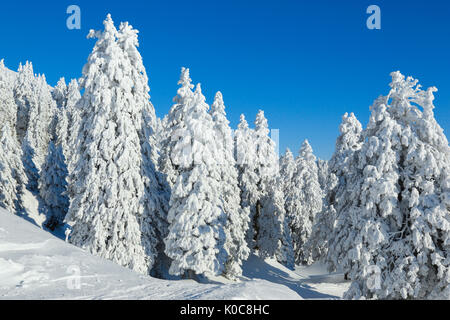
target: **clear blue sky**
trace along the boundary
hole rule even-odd
[[[94,40],[85,39],[90,28],[100,29],[107,13],[111,13],[117,25],[122,21],[127,21],[140,31],[140,50],[149,75],[152,101],[159,117],[168,112],[175,94],[181,65],[190,67],[193,82],[200,82],[210,104],[217,90],[222,90],[231,124],[235,127],[242,112],[252,123],[259,107],[264,109],[271,128],[280,128],[280,147],[282,152],[288,146],[296,153],[303,139],[308,138],[318,157],[328,159],[332,154],[342,113],[353,111],[365,127],[369,117],[369,107],[376,97],[388,93],[389,73],[395,69],[418,78],[424,87],[433,85],[438,87],[435,103],[436,118],[448,135],[450,126],[450,1],[442,0],[413,1],[409,0],[332,0],[250,1],[246,0],[162,1],[74,1],[10,1],[2,3],[0,11],[0,58],[5,58],[6,67],[16,70],[20,61],[32,60],[36,73],[45,73],[50,84],[54,86],[61,75],[67,79],[80,77],[82,68],[94,44]],[[66,25],[66,7],[76,3],[81,9],[81,30],[67,30]],[[376,3],[381,9],[381,30],[367,30],[366,25],[366,7]]]

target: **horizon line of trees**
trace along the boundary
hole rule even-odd
[[[434,117],[434,87],[423,90],[415,79],[393,71],[389,94],[377,98],[372,106],[369,124],[364,129],[353,113],[343,115],[333,157],[328,161],[317,159],[308,140],[304,140],[296,158],[288,148],[279,160],[264,112],[260,110],[251,129],[243,114],[235,132],[230,128],[223,96],[218,91],[211,106],[206,103],[200,84],[193,85],[188,68],[182,68],[174,103],[167,115],[159,120],[150,101],[148,79],[138,47],[138,31],[126,22],[117,29],[108,14],[102,31],[90,31],[88,38],[95,38],[96,42],[79,79],[66,84],[63,77],[54,88],[49,87],[43,75],[35,76],[31,62],[21,66],[15,75],[0,61],[0,206],[18,214],[26,214],[22,197],[27,190],[40,200],[40,211],[46,215],[45,229],[53,230],[68,225],[71,230],[68,242],[141,273],[163,278],[173,276],[194,278],[219,274],[237,281],[242,275],[242,264],[251,254],[274,259],[292,269],[295,265],[325,262],[330,271],[343,271],[352,284],[344,298],[380,298],[399,299],[450,298],[450,151],[446,136]],[[374,276],[381,278],[380,285],[373,285]]]

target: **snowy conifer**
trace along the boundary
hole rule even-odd
[[[172,191],[168,216],[169,225],[169,233],[165,241],[166,247],[166,253],[172,260],[171,266],[169,270],[170,274],[189,276],[218,274],[222,273],[227,258],[227,254],[224,248],[225,244],[227,217],[222,208],[222,203],[220,198],[221,186],[219,165],[216,152],[214,136],[214,124],[210,115],[199,85],[198,84],[196,90],[188,109],[183,116],[183,126],[179,126],[172,134],[171,139],[172,146],[171,159],[172,164],[180,171]],[[173,107],[182,109],[186,108],[180,91],[184,88],[190,91],[188,82],[179,81],[183,86],[179,91],[176,101],[179,105]],[[186,74],[183,68],[182,79],[187,80]],[[177,120],[172,118],[171,122]]]
[[[1,144],[0,153],[0,207],[3,207],[14,213],[21,210],[20,197],[23,189],[27,182],[27,178],[23,168],[21,157],[21,149],[16,140],[15,135],[7,123],[5,123],[1,129],[0,138],[0,146]]]
[[[14,86],[14,97],[17,107],[17,126],[16,124],[17,138],[20,144],[22,143],[27,131],[29,118],[29,114],[31,105],[36,103],[35,92],[36,80],[33,69],[32,63],[27,61],[25,65],[19,64],[18,74]]]
[[[137,48],[139,44],[137,35],[138,31],[132,28],[133,27],[126,22],[120,25],[118,36],[118,42],[119,46],[123,51],[126,57],[130,60],[131,66],[129,70],[129,76],[133,84],[132,91],[134,103],[138,108],[139,112],[134,115],[136,117],[135,121],[141,124],[142,129],[138,131],[141,147],[141,154],[142,158],[141,169],[141,174],[144,181],[145,191],[144,202],[145,200],[144,220],[141,227],[146,242],[145,247],[150,249],[150,254],[159,254],[156,269],[153,274],[160,276],[163,270],[159,270],[166,267],[161,260],[165,260],[164,253],[164,239],[168,233],[168,224],[167,219],[168,205],[170,193],[169,187],[163,175],[157,171],[158,151],[158,144],[156,140],[157,120],[154,107],[150,101],[148,78],[141,56]]]
[[[56,226],[62,224],[69,206],[69,200],[66,194],[67,184],[66,180],[67,174],[67,170],[61,145],[55,146],[53,142],[50,142],[46,159],[41,171],[41,175],[39,181],[39,189],[41,198],[45,205],[45,212],[47,219],[45,223],[46,227],[53,231]]]
[[[105,30],[95,32],[91,30],[88,37],[96,37],[97,41],[84,69],[80,85],[84,92],[80,102],[81,122],[78,134],[78,149],[80,153],[74,172],[78,180],[71,180],[73,196],[66,220],[73,225],[70,238],[70,242],[86,249],[93,253],[114,261],[141,273],[148,273],[153,265],[156,253],[153,249],[154,244],[146,237],[154,237],[143,226],[145,219],[145,183],[142,177],[142,159],[140,133],[142,129],[141,112],[143,106],[136,105],[134,95],[134,80],[130,74],[132,63],[117,41],[118,33],[109,14],[104,22]]]
[[[254,132],[249,127],[244,115],[242,113],[240,117],[240,122],[234,136],[234,154],[236,161],[238,172],[238,183],[240,190],[240,203],[242,208],[250,208],[254,207],[258,199],[258,191],[257,189],[258,177],[255,171],[256,161],[256,152],[253,137]],[[249,225],[249,229],[254,227],[253,225]],[[250,236],[250,229],[246,234]]]
[[[328,187],[328,181],[329,177],[328,173],[329,169],[328,166],[328,162],[327,160],[317,159],[318,175],[318,180],[321,188],[324,193],[325,193],[325,191]]]
[[[333,241],[333,228],[335,223],[337,212],[340,212],[348,203],[347,195],[353,187],[349,182],[351,179],[350,175],[355,166],[356,152],[361,148],[362,142],[362,126],[352,112],[349,116],[347,112],[343,117],[339,128],[340,134],[336,141],[335,151],[328,163],[328,175],[326,183],[323,188],[324,196],[322,210],[316,216],[316,220],[312,231],[312,235],[308,242],[308,249],[312,253],[313,261],[326,259],[328,250],[328,240]],[[332,259],[327,261],[330,265],[330,270],[335,270],[340,267],[333,265]]]
[[[52,127],[51,125],[55,115],[56,109],[56,104],[51,95],[50,90],[44,75],[37,77],[35,91],[30,104],[29,115],[29,119],[26,133],[23,144],[27,144],[24,150],[24,157],[33,162],[37,169],[38,169],[39,171],[45,160],[49,143],[52,138]],[[29,153],[32,149],[33,153]]]
[[[173,187],[181,169],[179,169],[177,164],[173,163],[172,158],[172,153],[176,152],[174,149],[178,142],[175,138],[177,131],[183,131],[186,126],[184,118],[190,108],[191,108],[194,101],[194,93],[192,92],[193,86],[191,83],[192,81],[189,74],[189,69],[183,67],[181,70],[180,80],[177,82],[180,86],[174,99],[174,104],[171,108],[165,122],[164,128],[164,132],[161,136],[161,153],[159,159],[159,168],[166,176],[170,187]]]
[[[290,231],[285,214],[285,203],[284,194],[282,190],[282,181],[281,176],[277,176],[273,181],[268,188],[268,193],[262,200],[262,207],[261,214],[258,221],[259,223],[259,229],[257,241],[257,246],[259,250],[259,255],[263,258],[276,258],[281,263],[290,269],[294,269],[294,256],[293,245]]]
[[[255,154],[255,158],[254,171],[257,177],[256,188],[256,194],[252,196],[255,201],[250,204],[250,216],[251,226],[249,230],[247,238],[250,246],[253,249],[258,249],[257,243],[263,241],[258,235],[260,227],[259,219],[261,214],[262,206],[262,200],[269,196],[271,184],[275,183],[275,178],[278,171],[278,159],[275,150],[275,142],[270,138],[269,133],[268,123],[263,111],[259,109],[255,122],[255,129],[253,133],[253,139]]]
[[[318,170],[315,156],[308,140],[305,140],[300,149],[298,157],[296,159],[296,170],[293,177],[292,183],[295,187],[286,199],[287,216],[294,244],[294,250],[297,264],[311,264],[313,261],[310,251],[306,249],[305,245],[311,235],[313,225],[316,214],[322,209],[322,191],[318,179]]]
[[[68,88],[65,81],[64,77],[60,78],[57,84],[53,89],[51,93],[52,93],[52,96],[55,101],[58,108],[61,109],[65,107],[67,102],[67,92]]]
[[[67,88],[64,108],[60,114],[61,120],[60,119],[61,124],[57,127],[58,137],[58,142],[62,145],[69,172],[72,172],[75,165],[78,159],[78,134],[80,129],[82,118],[79,102],[81,97],[77,80],[72,79]]]
[[[16,133],[17,111],[17,107],[15,103],[13,89],[13,84],[9,78],[6,73],[8,71],[4,65],[3,60],[0,60],[0,127],[1,129],[6,123],[12,131],[13,136],[16,140]]]
[[[367,128],[364,132],[364,143],[358,154],[358,165],[351,181],[355,186],[350,195],[354,200],[338,216],[333,251],[335,263],[341,264],[353,282],[345,298],[382,298],[397,299],[450,298],[450,260],[449,179],[450,153],[447,139],[434,118],[433,112],[434,88],[423,91],[418,82],[410,77],[406,79],[398,72],[393,72],[389,96],[378,98],[371,108],[372,113]]]
[[[215,96],[214,102],[211,107],[210,113],[213,120],[215,133],[214,138],[216,142],[217,153],[216,156],[219,162],[220,177],[222,190],[220,192],[222,207],[227,216],[226,235],[226,241],[225,246],[228,256],[225,271],[226,276],[233,279],[242,274],[241,264],[249,257],[249,249],[246,242],[245,236],[248,228],[249,220],[249,214],[248,207],[240,208],[240,190],[238,184],[238,172],[236,168],[236,161],[233,154],[234,146],[231,128],[229,126],[229,122],[226,117],[224,101],[221,92],[217,92]]]

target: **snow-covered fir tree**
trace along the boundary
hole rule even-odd
[[[324,191],[328,188],[329,184],[328,181],[329,173],[328,175],[329,168],[328,161],[326,160],[321,159],[317,159],[318,175],[318,180],[321,188],[324,193],[326,192]]]
[[[253,134],[253,142],[255,146],[254,169],[257,178],[256,185],[256,194],[251,196],[254,200],[250,205],[250,226],[247,238],[251,249],[258,249],[258,242],[263,241],[258,235],[260,227],[260,223],[259,219],[261,215],[262,205],[262,200],[268,196],[270,192],[270,188],[271,184],[275,183],[275,178],[278,172],[278,159],[275,150],[275,142],[270,138],[269,133],[268,123],[263,111],[260,109],[255,120],[255,128]]]
[[[41,171],[39,182],[39,186],[40,196],[44,203],[45,207],[45,214],[47,218],[44,225],[51,230],[54,230],[57,226],[62,224],[69,206],[69,200],[66,194],[67,184],[66,180],[67,174],[67,169],[61,145],[55,146],[54,142],[50,142],[46,159]]]
[[[32,98],[28,115],[29,119],[25,137],[23,142],[26,146],[24,149],[24,157],[33,162],[39,171],[45,160],[49,143],[52,138],[53,129],[52,128],[52,124],[56,111],[56,104],[51,95],[50,88],[47,83],[44,75],[39,75],[36,81],[35,91]]]
[[[292,181],[293,188],[286,199],[286,213],[291,232],[294,245],[295,259],[297,264],[311,264],[313,261],[311,252],[305,246],[311,234],[316,214],[322,209],[322,191],[318,179],[318,170],[315,156],[308,140],[305,140],[300,148],[298,157],[296,159],[296,169]]]
[[[20,198],[27,181],[27,177],[23,169],[21,149],[16,140],[15,134],[10,128],[8,123],[4,123],[0,133],[0,146],[1,144],[0,153],[0,207],[6,208],[8,210],[13,213],[19,212],[22,210],[22,206]]]
[[[282,190],[285,194],[293,187],[292,184],[292,180],[295,173],[296,167],[294,156],[289,148],[287,148],[285,152],[280,158],[280,176],[281,180]]]
[[[160,136],[161,138],[161,153],[159,159],[159,168],[166,176],[170,187],[173,187],[181,170],[172,160],[172,153],[177,151],[173,150],[178,143],[178,141],[173,137],[178,133],[176,132],[185,130],[186,126],[184,119],[185,116],[191,108],[194,102],[194,97],[192,81],[190,77],[189,69],[183,67],[181,70],[180,80],[177,82],[180,86],[174,99],[174,104],[171,108],[166,118],[165,117],[163,132]]]
[[[183,117],[183,127],[179,127],[172,133],[171,140],[173,147],[171,154],[171,161],[180,171],[172,191],[170,201],[170,209],[168,214],[169,228],[169,233],[165,241],[166,247],[165,253],[173,260],[169,270],[171,274],[191,277],[195,275],[213,275],[222,273],[227,259],[227,254],[225,246],[227,216],[222,207],[223,203],[220,198],[221,186],[221,174],[214,137],[214,123],[208,112],[208,106],[198,84],[192,100]],[[186,88],[190,90],[189,85],[182,84]]]
[[[355,166],[356,152],[361,148],[362,142],[362,126],[352,112],[349,116],[347,112],[343,117],[339,128],[340,134],[336,141],[335,150],[328,164],[328,175],[327,180],[322,188],[324,195],[322,210],[316,216],[316,220],[313,227],[312,234],[308,242],[308,249],[312,253],[313,261],[322,260],[326,260],[328,249],[328,243],[330,237],[333,242],[332,234],[337,212],[341,212],[342,208],[345,207],[349,199],[346,199],[347,192],[352,189],[352,185],[347,182],[351,180],[350,174]],[[334,265],[330,259],[330,270],[334,271],[340,266]]]
[[[69,181],[74,185],[70,188],[74,194],[66,220],[73,226],[69,242],[86,249],[92,253],[106,258],[141,273],[148,273],[152,267],[156,256],[154,232],[147,226],[143,226],[147,220],[145,203],[146,187],[142,174],[142,156],[140,134],[142,127],[142,105],[137,105],[134,95],[134,80],[130,72],[133,68],[131,60],[117,41],[118,33],[109,14],[104,22],[104,31],[96,31],[91,30],[88,37],[98,39],[84,69],[80,85],[84,92],[80,102],[81,122],[78,134],[78,150],[80,154],[74,172],[77,179]]]
[[[64,154],[69,172],[72,172],[75,165],[78,159],[78,135],[82,121],[81,116],[80,104],[79,103],[81,96],[77,80],[72,79],[67,87],[66,96],[64,102],[64,107],[58,114],[60,118],[58,122],[57,131],[58,138],[57,142],[62,145]]]
[[[141,168],[141,174],[144,181],[145,189],[144,202],[145,200],[144,219],[142,222],[142,232],[148,236],[143,237],[147,243],[143,246],[151,249],[150,254],[156,254],[155,261],[152,272],[153,275],[160,276],[168,266],[165,265],[167,260],[164,254],[164,239],[168,233],[168,224],[167,219],[168,205],[170,194],[169,186],[164,176],[157,170],[158,152],[158,145],[156,136],[157,124],[157,119],[154,107],[150,101],[148,78],[141,55],[137,49],[139,45],[138,38],[138,31],[134,29],[127,22],[121,23],[118,35],[118,42],[119,46],[131,63],[131,68],[128,70],[132,85],[133,103],[141,109],[135,115],[135,121],[139,123],[142,129],[138,131],[141,147],[141,155],[142,159]]]
[[[33,69],[32,63],[27,61],[25,65],[19,64],[18,72],[14,86],[14,97],[17,107],[17,117],[16,132],[19,143],[22,143],[25,136],[27,132],[29,119],[29,114],[31,105],[36,103],[35,92],[36,80]]]
[[[240,122],[234,136],[234,155],[238,171],[238,184],[240,191],[240,204],[241,208],[253,208],[256,204],[259,195],[257,186],[258,182],[258,177],[255,170],[256,166],[256,151],[254,141],[254,131],[249,127],[244,115],[242,113],[240,117]],[[253,235],[250,229],[254,227],[250,222],[250,211],[249,213],[249,225],[246,236],[247,243],[252,243],[254,242],[249,240],[252,239]]]
[[[262,207],[261,214],[259,218],[259,230],[257,238],[257,246],[259,250],[259,255],[263,258],[276,258],[281,263],[292,270],[295,265],[295,260],[290,229],[285,214],[285,203],[284,194],[282,190],[282,179],[280,175],[277,175],[269,186],[268,193],[262,200]]]
[[[240,207],[240,190],[238,184],[238,172],[236,168],[236,161],[233,154],[234,146],[231,128],[229,126],[229,122],[226,117],[225,106],[221,92],[217,92],[213,104],[211,105],[210,114],[214,122],[215,138],[217,152],[216,156],[219,162],[221,186],[220,197],[221,195],[222,208],[227,215],[226,236],[225,248],[227,252],[228,256],[225,268],[225,276],[233,279],[242,275],[241,263],[248,258],[250,252],[245,237],[249,223],[249,207]]]
[[[450,221],[449,182],[450,152],[447,139],[434,118],[433,112],[434,88],[422,90],[416,79],[406,78],[398,72],[393,72],[389,96],[378,98],[371,108],[371,116],[364,134],[364,143],[358,155],[358,164],[351,183],[355,185],[351,196],[354,200],[339,215],[335,233],[336,239],[333,247],[336,263],[340,263],[353,282],[345,298],[419,299],[428,298],[450,298]]]
[[[64,77],[62,77],[58,80],[57,84],[53,89],[51,93],[54,100],[55,100],[57,107],[61,109],[61,108],[65,107],[65,106],[67,102],[67,92],[68,88]]]
[[[2,59],[0,62],[0,128],[2,128],[6,123],[13,132],[13,136],[16,140],[16,133],[17,111],[17,107],[14,99],[13,84],[7,76],[7,70]]]
[[[313,240],[311,244],[321,258],[325,258],[330,271],[334,271],[340,269],[339,265],[333,258],[335,249],[332,249],[328,256],[329,247],[334,247],[334,243],[335,237],[334,232],[340,232],[333,227],[338,223],[338,214],[344,211],[347,206],[353,201],[352,197],[352,193],[355,186],[352,182],[354,169],[357,165],[357,154],[363,144],[362,126],[353,113],[345,113],[342,118],[342,121],[339,127],[340,134],[336,140],[335,150],[329,162],[329,175],[327,187],[324,191],[325,193],[322,211],[318,214],[318,218],[313,230]]]

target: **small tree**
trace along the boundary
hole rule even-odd
[[[47,158],[42,169],[42,173],[39,182],[40,195],[43,201],[44,201],[47,219],[45,223],[46,227],[53,231],[57,226],[62,224],[69,206],[69,200],[66,194],[67,184],[66,180],[67,174],[67,170],[61,145],[55,146],[53,142],[50,142]]]

